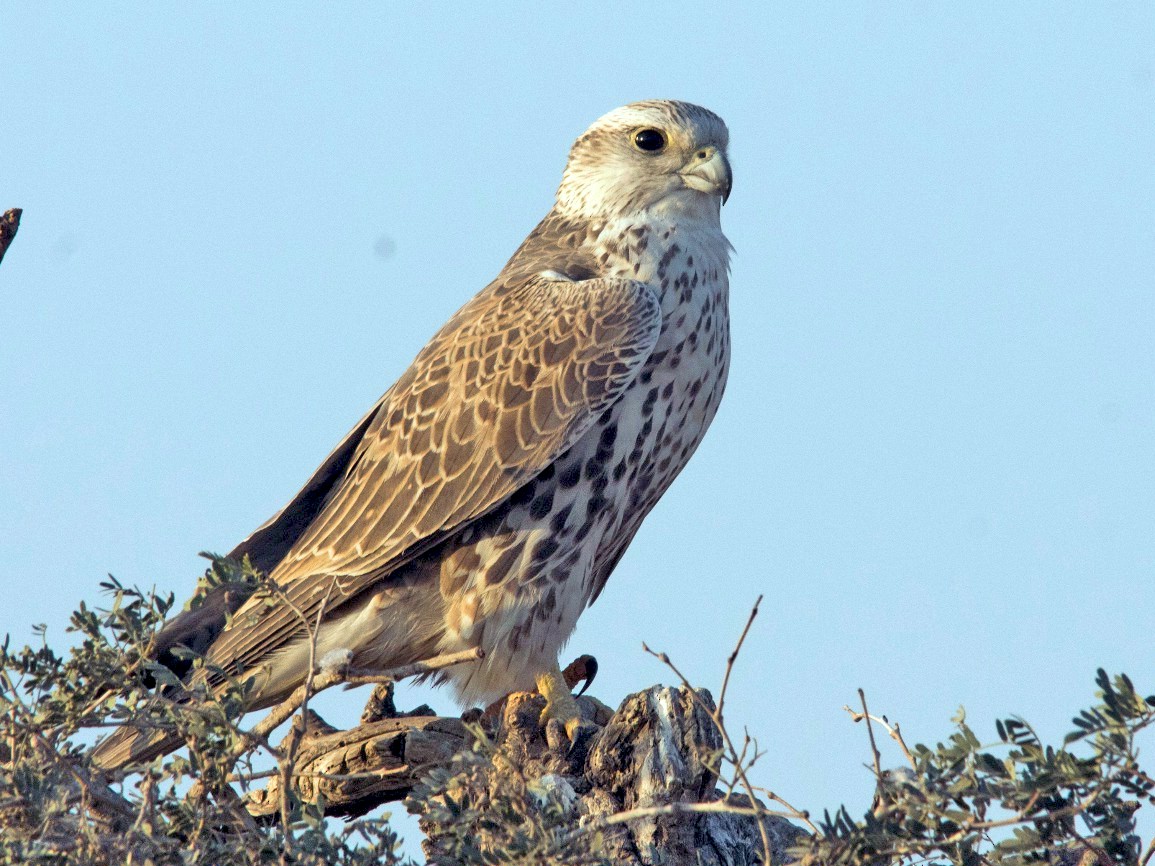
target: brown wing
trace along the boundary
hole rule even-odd
[[[637,281],[596,279],[574,282],[536,277],[518,285],[496,282],[470,301],[436,334],[397,383],[382,398],[343,475],[318,513],[270,575],[282,585],[291,604],[266,608],[260,599],[247,603],[211,647],[209,660],[236,673],[249,668],[303,631],[300,613],[311,622],[328,593],[330,610],[365,591],[393,569],[458,528],[491,510],[567,450],[620,395],[648,358],[660,331],[661,311],[654,292]]]
[[[272,571],[314,520],[345,474],[364,435],[380,408],[382,400],[375,405],[342,440],[289,503],[230,552],[229,556],[236,559],[248,556],[255,568],[264,573]],[[155,647],[157,658],[180,677],[191,668],[191,660],[174,654],[175,647],[185,647],[202,655],[222,631],[229,617],[244,604],[252,592],[234,585],[223,585],[211,589],[196,606],[182,611],[168,621],[157,635]]]

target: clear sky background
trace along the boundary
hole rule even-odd
[[[767,597],[733,681],[729,720],[749,727],[766,753],[756,777],[805,809],[867,809],[872,788],[865,735],[841,710],[859,687],[915,741],[942,740],[960,703],[981,734],[994,740],[993,718],[1020,713],[1057,741],[1092,695],[1095,667],[1128,671],[1146,694],[1155,691],[1155,352],[1155,6],[1145,2],[616,4],[474,6],[348,3],[55,4],[7,1],[1,10],[0,208],[24,207],[24,223],[0,270],[0,629],[25,642],[39,621],[57,642],[77,601],[96,602],[104,573],[188,596],[202,567],[197,550],[227,550],[281,506],[454,309],[490,280],[551,203],[570,143],[598,115],[637,98],[672,97],[706,104],[729,122],[736,184],[722,222],[737,251],[732,272],[733,368],[724,406],[698,454],[652,515],[568,649],[597,655],[603,669],[592,691],[608,703],[670,676],[640,645],[669,651],[694,682],[713,688],[754,598]],[[330,702],[330,721],[352,724],[362,701],[358,692]],[[419,695],[446,713],[448,694]]]

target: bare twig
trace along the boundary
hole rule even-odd
[[[317,672],[316,661],[317,643],[323,618],[336,583],[334,578],[329,584],[318,608],[314,622],[310,623],[301,610],[288,597],[278,585],[274,584],[282,599],[302,621],[308,633],[308,669],[305,681],[301,687],[302,695],[298,716],[299,724],[294,726],[281,748],[281,756],[278,762],[281,781],[280,811],[286,849],[281,853],[283,859],[290,855],[294,840],[290,818],[291,810],[290,794],[293,771],[297,750],[306,725],[309,698],[313,691],[314,678]]]
[[[886,718],[875,715],[869,715],[870,721],[883,727],[891,738],[898,744],[904,756],[913,769],[917,769],[916,762],[902,735],[900,726],[896,723],[890,723]],[[865,714],[852,709],[845,704],[842,709],[849,714],[853,722],[860,722],[866,718]]]
[[[14,208],[5,212],[0,218],[0,260],[2,260],[11,242],[15,236],[18,230],[22,213],[22,209],[18,208]]]
[[[747,773],[748,766],[744,762],[745,748],[740,752],[735,746],[723,720],[723,705],[730,677],[739,654],[759,609],[763,596],[759,595],[754,605],[732,653],[728,658],[722,686],[717,706],[712,709],[703,701],[687,679],[664,652],[656,653],[643,643],[643,649],[660,660],[675,674],[694,699],[710,716],[723,741],[727,757],[734,770],[736,780],[740,783],[750,800],[755,815],[771,815],[769,811],[762,807],[756,796],[758,790],[749,780]],[[763,863],[771,863],[771,848],[769,835],[763,821],[759,817],[756,821],[762,844]],[[813,828],[808,816],[799,812],[789,816],[803,821]],[[730,790],[737,786],[731,783]]]
[[[881,763],[881,758],[873,732],[872,721],[868,709],[864,690],[859,687],[858,692],[863,710],[861,715],[865,720],[872,753],[875,774],[877,779],[881,779],[882,774]]]
[[[321,671],[311,682],[312,694],[316,694],[335,685],[343,684],[358,685],[395,681],[419,674],[435,671],[485,657],[480,647],[455,653],[447,654],[416,663],[385,671],[377,671],[339,666]],[[254,727],[252,733],[256,736],[265,737],[292,715],[305,700],[306,689],[303,684],[291,694],[289,698],[274,707],[264,719]]]
[[[1155,835],[1153,835],[1144,852],[1139,862],[1139,866],[1148,866],[1155,854]]]
[[[746,623],[734,648],[727,660],[726,668],[717,704],[717,717],[720,721],[723,717],[723,710],[731,674],[746,638],[757,615],[764,596],[759,594],[753,606]]]
[[[726,803],[725,799],[706,803],[695,803],[677,802],[656,806],[635,808],[599,818],[575,829],[561,839],[561,848],[582,835],[600,831],[608,827],[639,820],[687,814],[727,814],[754,817],[771,817],[794,818],[792,813],[768,810],[764,808],[740,806]]]

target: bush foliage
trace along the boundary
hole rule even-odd
[[[900,745],[909,766],[891,771],[879,770],[875,749],[877,790],[873,808],[856,822],[844,807],[818,822],[818,834],[802,857],[803,863],[850,864],[933,861],[934,857],[953,864],[1017,866],[1033,863],[1127,864],[1148,863],[1153,849],[1144,850],[1135,825],[1140,806],[1155,804],[1155,780],[1139,766],[1136,735],[1155,721],[1155,696],[1141,698],[1126,675],[1111,678],[1100,669],[1096,679],[1100,703],[1074,717],[1075,728],[1058,747],[1044,744],[1029,723],[1017,717],[996,721],[998,742],[984,745],[967,723],[963,710],[955,718],[956,730],[944,744],[907,746],[898,727],[858,712],[855,719],[879,723]]]
[[[216,694],[183,685],[151,659],[155,633],[172,608],[173,599],[108,581],[109,609],[93,610],[83,605],[71,617],[71,648],[59,652],[42,639],[38,646],[14,649],[6,638],[0,650],[0,864],[399,864],[398,840],[383,818],[367,817],[338,824],[324,817],[324,805],[285,792],[276,818],[255,820],[245,808],[244,791],[278,770],[254,770],[286,755],[241,725],[244,688],[235,684]],[[1155,696],[1143,698],[1128,678],[1098,671],[1098,703],[1074,717],[1074,730],[1058,745],[1045,745],[1027,722],[1013,717],[997,722],[997,742],[983,744],[960,711],[949,739],[934,746],[908,746],[898,726],[863,709],[851,715],[868,727],[878,790],[871,808],[857,820],[845,806],[818,819],[788,808],[788,814],[811,832],[792,855],[804,864],[942,863],[1011,866],[1030,863],[1147,864],[1153,855],[1135,830],[1138,811],[1155,800],[1155,780],[1140,765],[1136,736],[1155,721]],[[550,786],[527,776],[479,734],[473,750],[434,772],[413,792],[409,805],[436,839],[431,851],[439,863],[599,863],[599,832],[583,833],[560,818],[566,811],[551,799]],[[96,736],[124,724],[176,729],[189,747],[128,774],[103,772],[92,763],[91,748]],[[468,797],[471,776],[495,768],[509,776],[500,796],[482,801]],[[225,581],[262,582],[250,567],[215,559],[202,587]],[[875,735],[894,738],[908,766],[885,771],[879,764]]]

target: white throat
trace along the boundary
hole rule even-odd
[[[665,308],[674,275],[682,272],[698,276],[699,285],[724,288],[728,283],[730,243],[723,233],[716,213],[703,218],[692,218],[681,210],[671,213],[650,212],[611,220],[605,223],[597,237],[595,253],[598,257],[606,256],[606,261],[620,276],[639,280],[651,284],[660,294]]]

